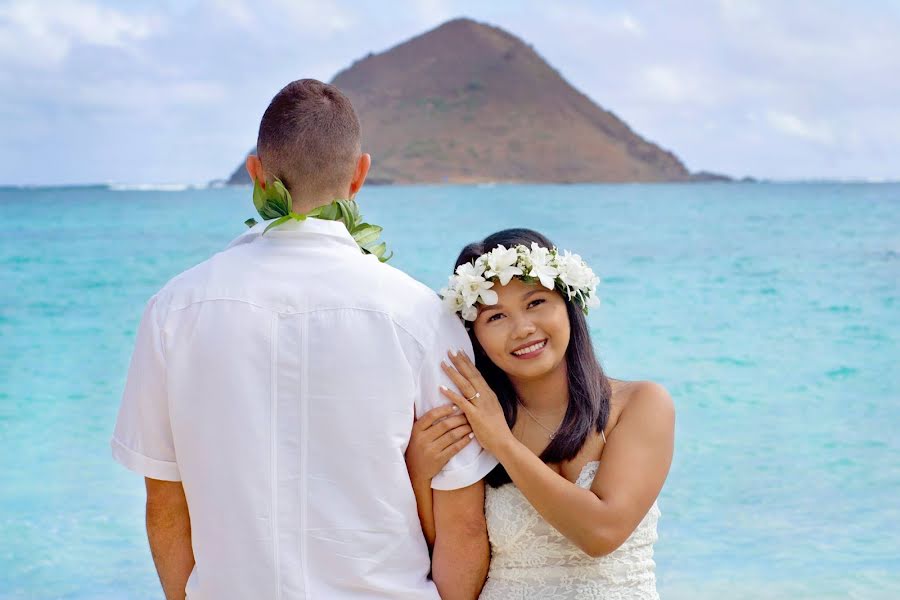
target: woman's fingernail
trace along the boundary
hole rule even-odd
[[[448,388],[442,385],[440,386],[439,386],[442,391],[449,391]]]
[[[473,439],[475,437],[473,432],[468,434],[469,439]]]
[[[459,411],[459,407],[457,405],[453,405],[453,410],[454,412]]]
[[[450,350],[449,352],[450,356],[455,357],[457,356],[457,351],[455,350]]]

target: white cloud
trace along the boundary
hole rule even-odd
[[[287,21],[291,26],[304,33],[319,38],[327,38],[337,33],[344,33],[358,24],[356,18],[351,10],[343,8],[336,2],[332,0],[273,0],[266,10],[269,16],[278,15],[280,20]]]
[[[589,39],[595,43],[603,36],[626,37],[644,37],[645,29],[643,23],[630,12],[605,12],[590,4],[566,3],[545,3],[540,5],[541,19],[548,19],[558,24],[563,25],[570,35],[576,32],[582,32]]]
[[[74,91],[78,101],[91,110],[108,110],[160,114],[172,110],[183,111],[192,107],[208,107],[227,101],[228,96],[226,88],[218,82],[202,81],[189,81],[153,82],[138,80],[107,80],[96,84],[83,84]]]
[[[80,0],[61,0],[51,3],[34,0],[15,0],[0,7],[0,59],[3,63],[40,68],[56,66],[66,58],[73,46],[80,44],[111,47],[122,47],[133,41],[147,38],[160,27],[160,19],[150,15],[130,15],[123,12]]]
[[[346,32],[356,26],[358,22],[352,8],[344,7],[332,0],[269,0],[265,2],[254,2],[247,0],[201,0],[190,13],[198,18],[209,20],[209,25],[203,29],[232,25],[241,30],[250,32],[249,38],[278,36],[291,32],[295,35],[307,38],[324,39],[334,34]]]
[[[218,18],[224,18],[231,22],[245,29],[249,29],[255,25],[257,21],[252,11],[243,0],[211,0],[210,5],[211,14]]]
[[[825,145],[832,145],[835,141],[835,137],[832,131],[827,125],[820,123],[812,123],[797,116],[783,111],[769,110],[766,115],[767,121],[771,127],[782,134]]]
[[[621,19],[621,25],[624,30],[636,36],[641,37],[645,34],[642,24],[629,14],[624,14]]]
[[[660,66],[651,66],[643,71],[642,78],[650,96],[662,101],[671,102],[681,102],[688,98],[689,91],[682,78],[671,68]]]
[[[637,86],[640,94],[644,99],[657,104],[679,104],[708,105],[715,104],[717,100],[715,86],[707,82],[699,75],[682,68],[664,65],[652,65],[641,70],[637,75]]]
[[[446,0],[415,0],[412,2],[413,8],[421,23],[426,27],[432,27],[455,16],[451,3]]]
[[[721,13],[725,19],[732,22],[745,24],[749,21],[759,21],[763,16],[763,9],[759,2],[752,0],[720,0],[719,5]]]

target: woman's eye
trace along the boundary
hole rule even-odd
[[[544,303],[546,301],[543,299],[535,299],[528,304],[528,308],[531,308],[540,304]]]
[[[496,313],[487,318],[488,319],[485,321],[489,323],[499,319],[502,315],[502,313]]]

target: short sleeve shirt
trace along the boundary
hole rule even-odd
[[[148,478],[183,482],[189,507],[196,565],[186,588],[190,600],[243,598],[439,598],[428,576],[430,563],[404,458],[415,416],[446,402],[437,386],[451,386],[439,366],[448,349],[462,349],[471,355],[471,342],[456,316],[447,312],[434,292],[397,270],[361,253],[342,223],[310,219],[261,233],[262,223],[234,241],[229,248],[172,280],[150,300],[141,321],[112,444],[114,459]],[[473,442],[454,457],[432,483],[436,489],[457,489],[478,482],[498,461]]]

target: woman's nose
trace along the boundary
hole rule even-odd
[[[520,318],[515,322],[514,336],[518,339],[524,339],[531,335],[536,331],[536,327],[530,319],[526,318]]]

